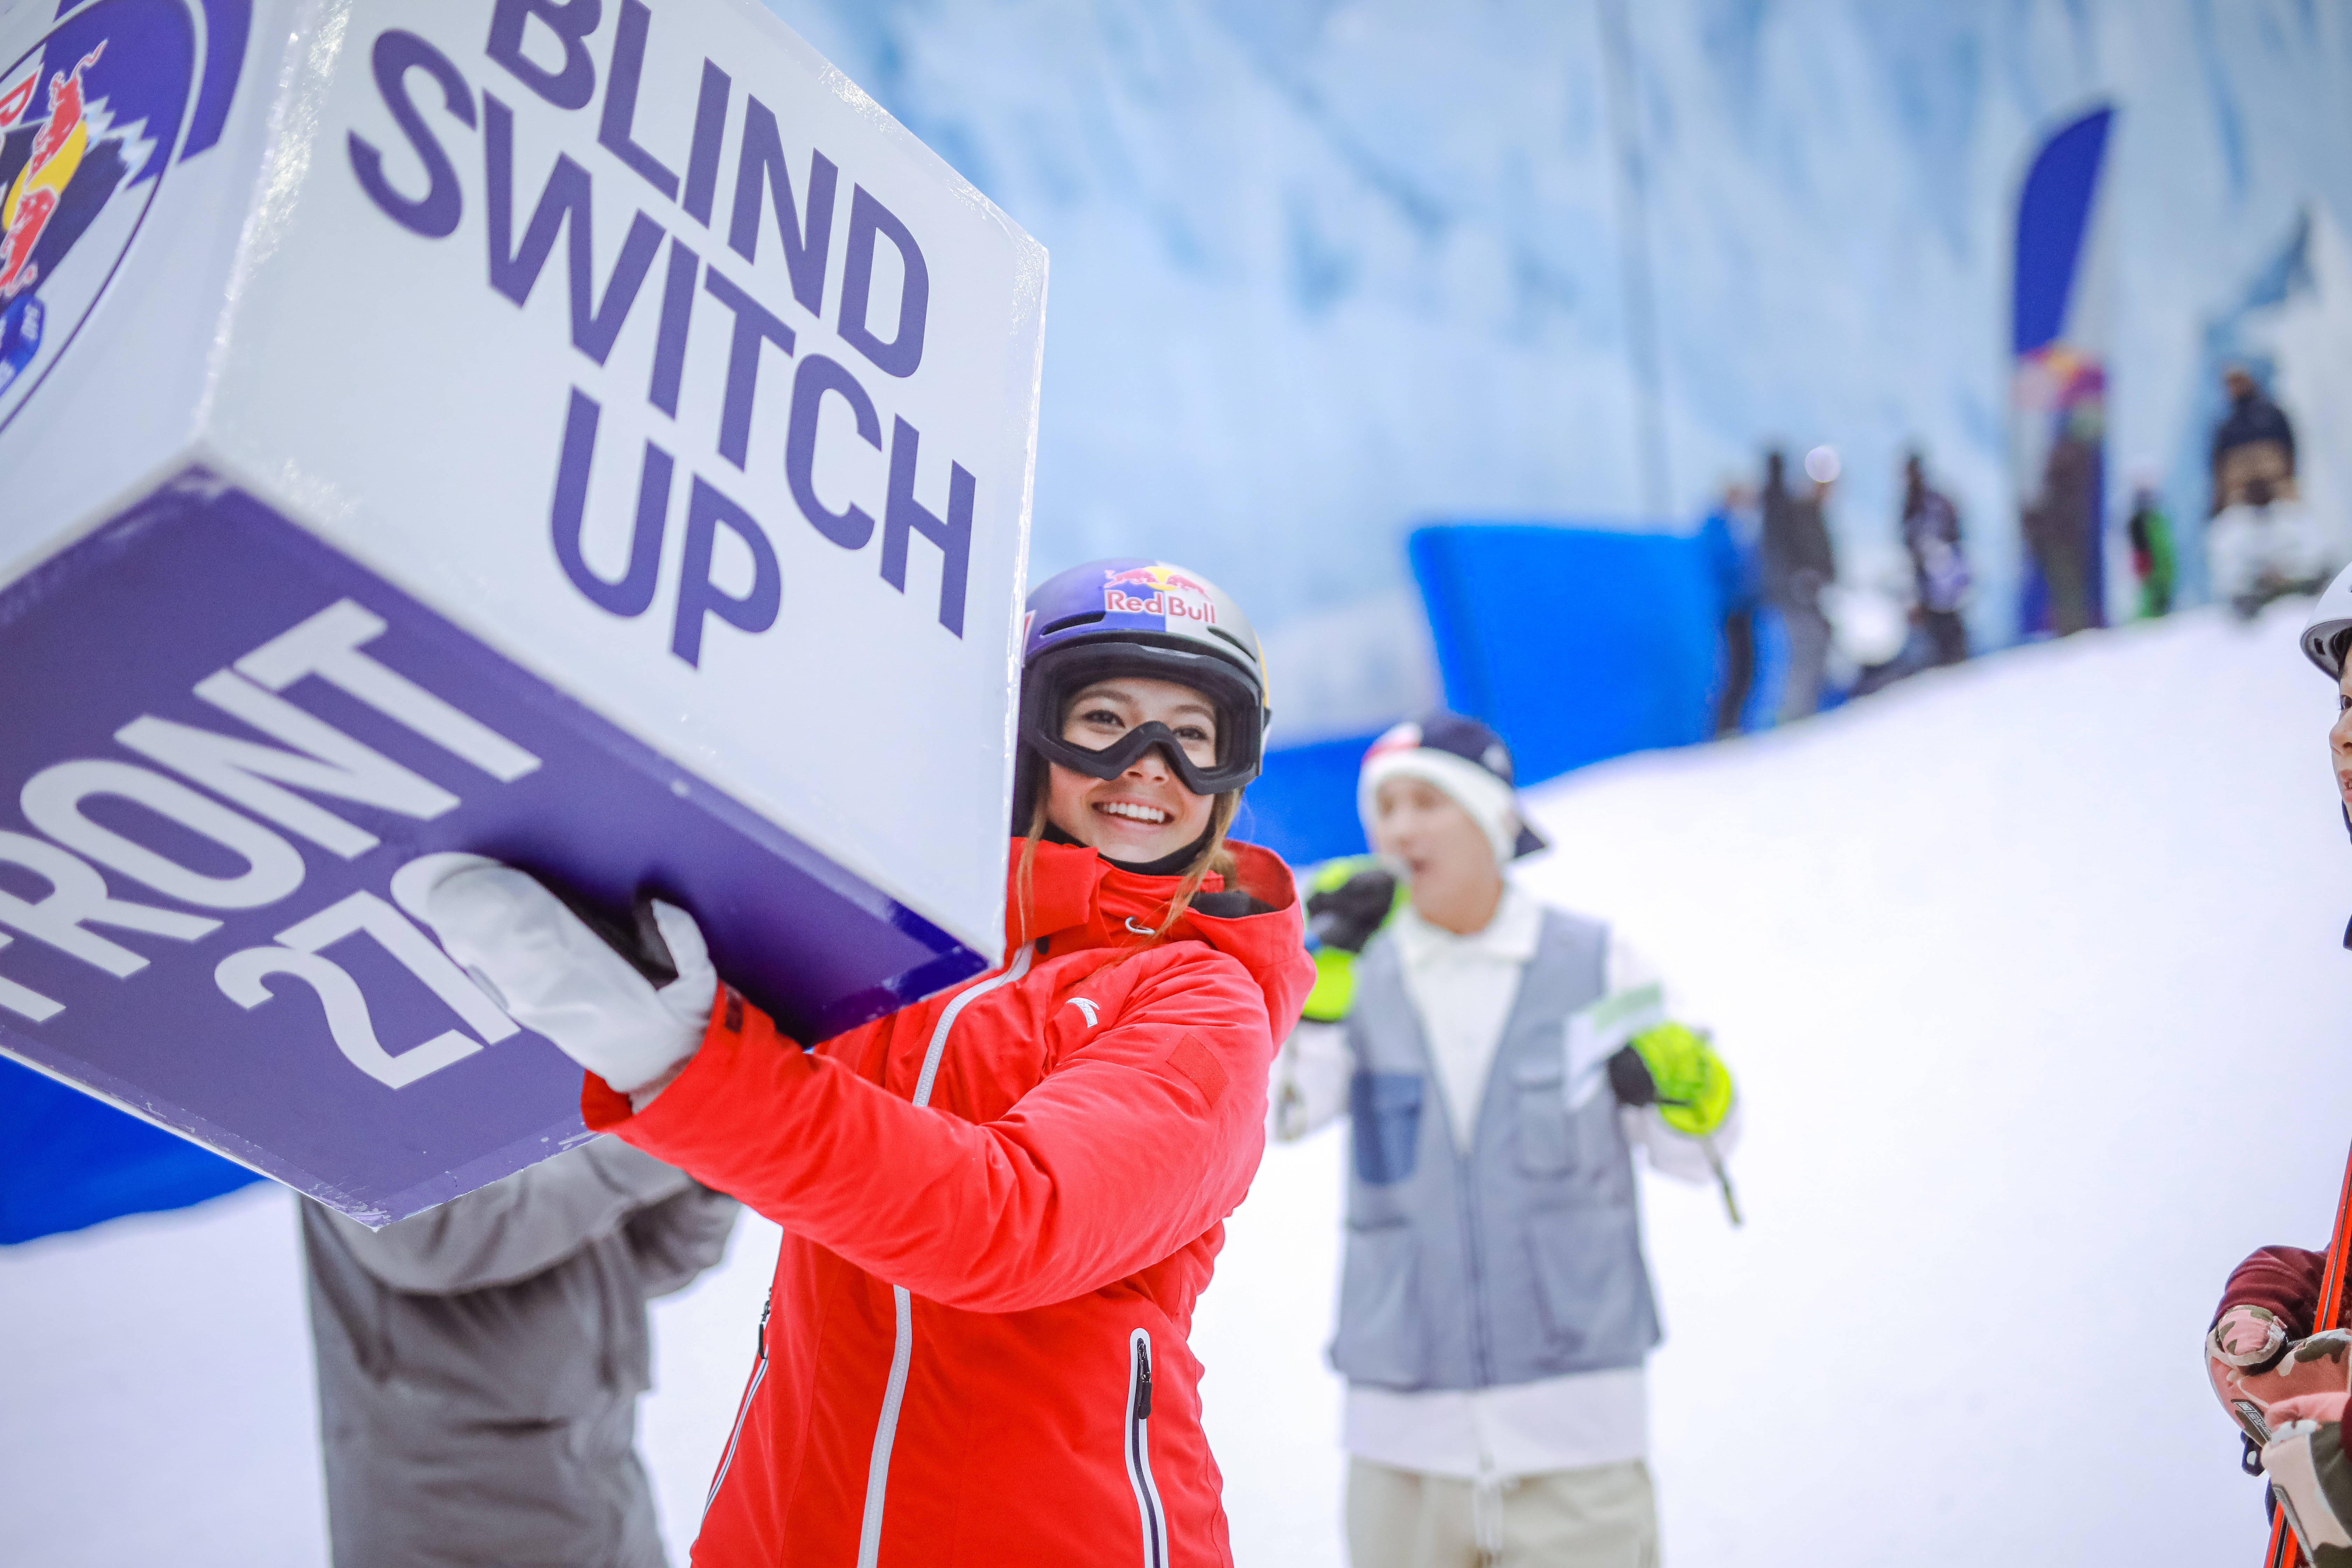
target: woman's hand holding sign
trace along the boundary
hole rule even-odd
[[[701,932],[690,914],[656,900],[640,923],[640,952],[626,953],[620,939],[601,934],[536,879],[509,866],[468,857],[441,878],[425,897],[425,918],[443,945],[524,1026],[539,1033],[620,1092],[633,1094],[656,1087],[699,1047],[716,998],[718,980]]]

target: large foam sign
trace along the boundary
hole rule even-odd
[[[415,917],[428,856],[464,850],[510,859],[615,912],[651,891],[695,910],[729,979],[802,1037],[821,1038],[985,968],[1001,955],[1016,614],[1023,587],[1046,268],[1043,249],[795,36],[745,0],[22,0],[0,10],[0,1048],[377,1225],[464,1192],[579,1140],[578,1072],[451,964]]]

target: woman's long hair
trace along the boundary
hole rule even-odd
[[[1214,795],[1206,837],[1171,899],[1166,915],[1153,930],[1129,948],[1131,954],[1161,941],[1183,916],[1207,877],[1213,871],[1230,884],[1237,879],[1237,859],[1225,847],[1226,836],[1238,812],[1242,791],[1233,790]],[[1047,823],[1049,772],[1041,768],[1015,879],[1021,945],[1032,940],[1034,860]]]

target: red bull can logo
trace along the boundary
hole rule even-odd
[[[1217,623],[1216,607],[1207,586],[1173,569],[1157,564],[1112,572],[1106,576],[1104,603],[1107,613],[1161,616],[1170,621],[1210,626]]]
[[[27,157],[0,200],[0,301],[9,300],[38,280],[40,269],[33,256],[88,153],[91,128],[85,111],[84,72],[100,59],[106,47],[103,39],[66,74],[52,75],[47,89],[47,118],[30,140]],[[17,119],[30,104],[38,73],[8,95]]]
[[[0,429],[5,429],[76,337],[112,283],[175,163],[216,143],[237,84],[236,67],[206,71],[205,54],[215,48],[240,65],[250,20],[250,0],[75,0],[63,5],[20,5],[0,16]]]

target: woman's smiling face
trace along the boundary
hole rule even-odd
[[[2329,732],[2331,761],[2341,797],[2348,809],[2352,809],[2352,659],[2347,659],[2339,684],[2339,712]]]
[[[1187,791],[1159,746],[1148,750],[1115,778],[1099,780],[1056,764],[1050,766],[1047,817],[1066,834],[1116,861],[1139,865],[1160,859],[1192,844],[1206,831],[1215,797]],[[1091,683],[1073,697],[1065,712],[1062,735],[1066,743],[1096,751],[1105,750],[1144,723],[1160,722],[1174,732],[1189,761],[1199,766],[1213,765],[1217,753],[1216,716],[1212,703],[1197,690],[1179,683],[1143,678],[1118,678]]]

